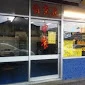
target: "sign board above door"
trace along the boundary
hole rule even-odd
[[[31,10],[31,15],[34,16],[44,17],[53,18],[61,18],[61,12],[62,6],[60,4],[56,4],[44,2],[36,1],[32,1]]]

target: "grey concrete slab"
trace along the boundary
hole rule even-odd
[[[28,82],[22,83],[10,84],[6,84],[9,85],[85,85],[85,79],[78,79],[76,80],[57,80],[53,81],[43,82],[39,83],[41,82],[34,84],[36,83],[33,83],[29,84]]]

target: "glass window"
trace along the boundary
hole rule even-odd
[[[28,19],[26,18],[15,17],[9,16],[0,16],[0,57],[13,56],[27,56],[28,54],[28,44],[29,46],[28,39]]]
[[[85,23],[70,22],[64,22],[64,57],[78,57],[85,56]]]
[[[28,62],[11,62],[7,63],[0,63],[0,85],[9,84],[21,82],[27,82],[28,80]]]
[[[36,77],[49,75],[53,75],[58,74],[58,60],[50,59],[52,60],[35,60],[37,61],[32,60],[31,63],[31,77]]]
[[[0,12],[2,13],[6,13],[17,14],[24,15],[28,15],[28,10],[29,10],[28,6],[29,8],[29,0],[0,0]]]
[[[31,22],[31,55],[40,55],[53,54],[57,54],[58,52],[58,28],[59,22],[55,21],[57,22],[53,21],[39,20],[33,19]]]

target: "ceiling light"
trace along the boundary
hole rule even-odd
[[[74,12],[68,11],[64,11],[64,17],[70,18],[81,19],[85,19],[85,14],[84,13]]]

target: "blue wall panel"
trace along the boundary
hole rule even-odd
[[[63,62],[63,78],[64,80],[71,79],[85,78],[85,59],[83,58],[79,58],[77,59],[64,59]]]

